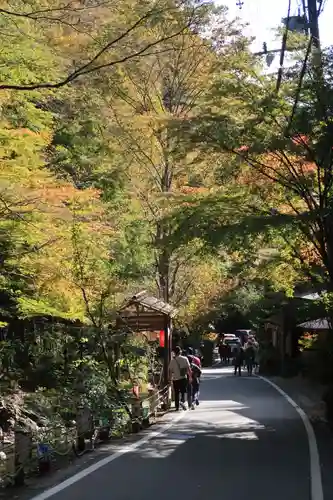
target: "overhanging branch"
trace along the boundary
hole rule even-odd
[[[82,76],[124,63],[135,58],[145,56],[149,50],[164,42],[168,41],[178,36],[191,26],[194,20],[194,15],[195,9],[193,9],[192,14],[184,25],[179,29],[173,33],[167,36],[163,36],[153,42],[147,44],[142,48],[129,54],[104,63],[98,63],[104,55],[120,42],[126,38],[134,31],[145,24],[151,17],[164,12],[169,9],[160,10],[152,9],[144,15],[131,26],[117,37],[112,40],[96,53],[94,57],[74,71],[73,71],[61,80],[57,82],[35,82],[20,84],[16,84],[4,83],[0,84],[0,90],[7,90],[26,91],[40,89],[56,89],[68,85]]]

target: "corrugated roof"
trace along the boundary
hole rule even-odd
[[[125,304],[121,307],[122,310],[129,306],[134,304],[138,304],[142,306],[161,313],[170,317],[174,317],[177,313],[177,309],[162,300],[155,297],[149,295],[147,291],[141,291],[127,300]]]
[[[298,325],[299,328],[311,330],[330,330],[329,320],[323,318],[315,320],[309,321],[308,321]]]

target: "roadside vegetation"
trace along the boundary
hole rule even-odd
[[[116,405],[124,407],[134,385],[144,393],[161,368],[157,345],[129,329],[116,328],[116,313],[126,298],[143,289],[178,308],[174,332],[198,343],[212,322],[221,331],[252,327],[263,335],[266,320],[289,304],[294,304],[289,321],[293,325],[318,317],[332,318],[333,267],[332,166],[332,50],[323,51],[321,64],[312,59],[308,40],[299,39],[293,63],[277,86],[276,75],[264,72],[264,61],[252,54],[240,22],[230,20],[224,7],[215,8],[211,2],[126,0],[122,2],[106,1],[11,0],[0,5],[0,105],[1,109],[0,128],[0,388],[1,394],[0,425],[4,430],[10,421],[21,418],[26,425],[43,418],[53,422],[70,420],[78,405],[86,404],[97,413]],[[301,350],[317,344],[316,375],[330,382],[331,369],[317,374],[324,353],[326,367],[332,365],[333,345],[311,334],[300,341]],[[318,292],[319,298],[310,305],[293,300],[297,288]]]

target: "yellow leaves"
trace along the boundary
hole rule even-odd
[[[0,215],[0,228],[7,231],[13,254],[7,258],[7,262],[16,267],[21,275],[29,277],[29,300],[24,296],[20,303],[23,314],[41,313],[46,310],[59,315],[83,318],[86,310],[81,291],[74,279],[73,268],[74,251],[72,236],[73,222],[81,227],[85,246],[90,249],[97,249],[93,261],[89,261],[92,267],[98,259],[107,259],[109,248],[106,244],[114,233],[112,225],[105,219],[105,208],[100,199],[100,191],[92,188],[78,190],[73,184],[57,179],[44,165],[44,152],[51,139],[51,135],[47,130],[36,132],[25,127],[9,128],[4,125],[0,132]]]
[[[24,273],[30,275],[31,293],[36,301],[41,300],[44,305],[48,304],[64,314],[82,318],[86,312],[86,306],[82,294],[81,285],[85,288],[89,301],[93,302],[105,288],[105,271],[102,266],[110,257],[110,236],[115,233],[100,213],[96,216],[95,212],[86,213],[84,218],[75,214],[68,209],[68,218],[61,216],[53,210],[39,213],[32,226],[22,226],[20,230],[22,237],[25,231],[30,231],[29,237],[36,249],[19,258],[19,265]],[[76,273],[77,259],[79,259],[79,268],[84,271],[82,276]],[[60,189],[60,195],[63,200],[63,189]],[[74,238],[74,229],[79,236]]]
[[[3,128],[0,132],[0,189],[10,202],[14,210],[24,202],[25,209],[34,210],[36,215],[49,214],[59,217],[68,217],[71,207],[77,205],[81,211],[84,207],[90,210],[95,205],[96,212],[99,201],[99,191],[94,189],[79,190],[71,184],[56,179],[53,174],[44,167],[43,154],[51,139],[51,135],[48,131],[36,132],[26,128],[9,129]]]
[[[18,185],[22,188],[30,189],[36,182],[35,176],[38,175],[38,170],[43,164],[43,160],[41,155],[43,150],[49,143],[49,134],[45,134],[37,133],[25,128],[12,129],[2,128],[0,131],[0,184],[3,186],[9,182],[13,185]]]
[[[183,194],[188,195],[207,194],[210,192],[210,188],[202,187],[183,186],[178,190]]]
[[[44,133],[34,132],[27,128],[7,128],[7,127],[0,130],[1,145],[4,150],[10,150],[15,151],[19,145],[26,148],[28,147],[33,148],[31,151],[35,151],[41,149],[39,148],[44,147],[50,142],[51,136],[45,132]]]
[[[79,190],[69,183],[61,183],[50,176],[44,179],[46,182],[36,186],[35,193],[44,203],[57,205],[66,203],[80,206],[82,204],[86,204],[92,206],[95,202],[99,200],[100,193],[98,189],[88,188],[83,190]]]
[[[211,332],[207,332],[202,335],[202,340],[207,340],[212,342],[216,342],[218,338],[218,334]]]
[[[189,324],[194,319],[202,314],[209,312],[214,300],[226,286],[229,287],[228,282],[223,273],[216,260],[211,259],[204,262],[200,262],[196,260],[188,265],[184,270],[181,276],[182,287],[186,287],[186,283],[191,283],[187,294],[178,306],[180,310],[179,313],[179,320]]]

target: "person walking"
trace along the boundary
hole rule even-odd
[[[251,376],[252,376],[254,364],[255,362],[255,349],[252,342],[250,341],[246,344],[245,353],[245,357],[248,375]]]
[[[244,352],[243,347],[239,344],[233,348],[233,352],[234,374],[235,375],[241,376],[241,371],[244,359]]]
[[[199,397],[200,379],[202,372],[201,367],[201,363],[200,359],[193,355],[193,350],[190,346],[187,350],[187,357],[189,361],[191,369],[192,377],[191,383],[188,384],[188,405],[192,410],[195,409],[195,405],[199,406]]]
[[[200,403],[199,402],[200,383],[200,379],[202,372],[201,368],[197,365],[193,363],[191,364],[192,376],[192,380],[190,385],[191,395],[191,404],[190,406],[193,411],[195,408],[195,404],[197,407]]]
[[[169,378],[173,383],[175,402],[175,408],[178,412],[181,406],[183,410],[186,410],[185,399],[185,395],[188,391],[188,385],[192,383],[192,374],[190,365],[189,361],[187,357],[182,355],[181,347],[177,346],[174,351],[175,355],[171,360],[169,364]]]
[[[256,374],[259,373],[260,357],[260,347],[257,341],[254,345],[255,349],[255,357],[254,366],[254,370]]]
[[[221,341],[218,348],[220,357],[221,364],[226,364],[227,358],[227,346],[224,341]]]
[[[199,357],[194,354],[194,351],[192,347],[188,347],[187,352],[187,357],[189,360],[190,364],[192,364],[192,363],[196,365],[200,368],[201,368],[201,361]]]
[[[232,350],[230,344],[227,344],[226,347],[226,364],[229,365],[230,363],[230,361],[232,357]]]

